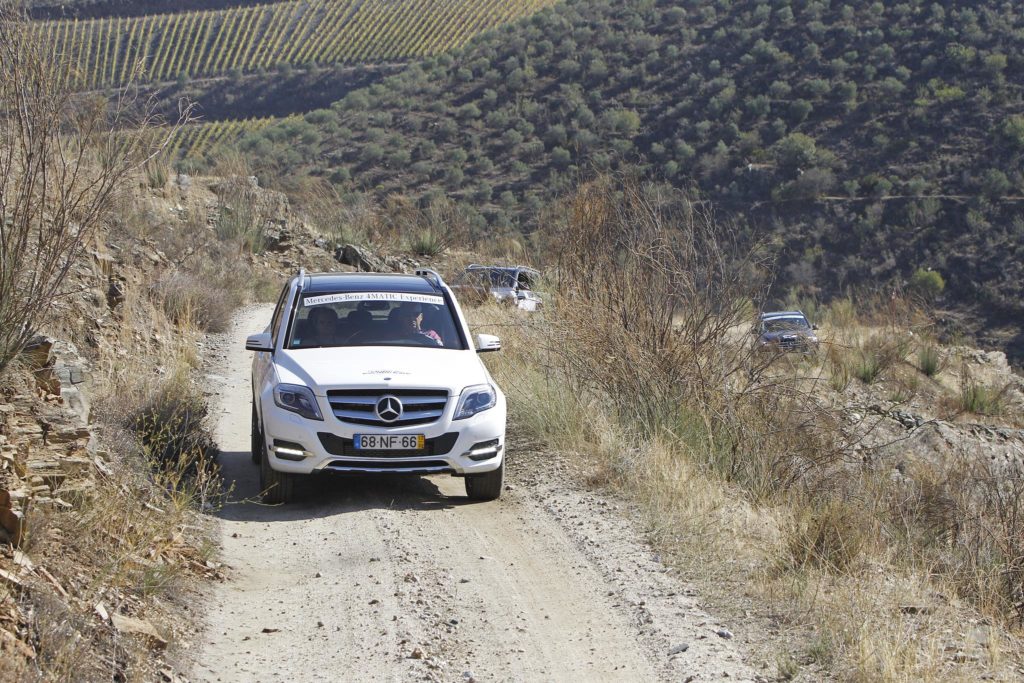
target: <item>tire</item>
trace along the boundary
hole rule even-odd
[[[262,431],[259,424],[258,417],[254,399],[252,407],[251,438],[251,459],[254,464],[259,464],[261,461],[261,454],[264,447]]]
[[[467,475],[464,477],[467,496],[470,500],[483,501],[491,501],[499,498],[503,489],[504,459],[501,464],[496,470],[480,474]]]
[[[264,445],[261,449],[262,456],[260,460],[260,489],[262,493],[262,502],[269,504],[291,503],[295,498],[296,479],[299,475],[277,471],[271,468],[268,455]]]

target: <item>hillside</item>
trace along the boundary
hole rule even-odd
[[[680,0],[656,2],[570,1],[478,38],[464,49],[409,66],[406,71],[306,117],[309,126],[268,127],[244,141],[263,173],[324,175],[347,189],[454,196],[493,226],[530,230],[544,201],[569,187],[579,175],[629,164],[681,186],[697,185],[722,215],[768,234],[783,250],[783,284],[807,295],[831,294],[869,283],[901,282],[918,268],[935,268],[945,277],[949,301],[996,326],[1022,319],[1022,160],[1024,133],[1021,101],[1024,17],[1015,3],[985,0],[968,7],[921,2],[767,4],[750,0],[722,4]],[[989,341],[1021,345],[1018,328],[997,331]]]
[[[263,4],[239,4],[217,9],[134,16],[118,14],[86,20],[72,19],[35,22],[33,31],[39,40],[75,67],[66,74],[72,88],[91,89],[122,85],[138,77],[146,81],[205,78],[234,71],[251,72],[281,64],[360,63],[405,60],[436,54],[465,44],[473,35],[551,4],[551,0],[504,2],[477,0],[392,0],[295,0]]]

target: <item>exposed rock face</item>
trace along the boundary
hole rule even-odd
[[[366,249],[352,244],[345,244],[337,249],[335,255],[336,260],[343,264],[352,266],[363,272],[393,272],[391,268],[380,258],[376,256]]]
[[[369,249],[352,244],[345,244],[335,249],[335,258],[339,263],[350,266],[360,271],[367,272],[409,272],[421,265],[418,261],[406,257],[390,256],[386,255],[380,256],[376,255]]]
[[[87,425],[89,420],[90,402],[88,393],[89,363],[79,353],[75,345],[70,342],[38,335],[26,348],[24,353],[30,364],[40,391],[61,398],[68,408],[78,416],[82,425]]]

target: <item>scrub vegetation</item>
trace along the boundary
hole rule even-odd
[[[841,302],[823,333],[835,365],[859,378],[836,385],[829,356],[791,359],[753,350],[747,333],[753,319],[749,304],[766,286],[772,269],[758,245],[745,241],[684,194],[662,185],[603,177],[571,194],[546,217],[552,270],[546,314],[527,318],[488,305],[476,310],[477,323],[502,331],[505,350],[496,367],[518,426],[557,449],[576,454],[594,485],[608,485],[640,501],[657,544],[720,605],[737,604],[739,595],[751,596],[797,637],[779,656],[779,676],[834,674],[849,680],[933,680],[998,671],[1020,651],[1015,635],[1024,617],[1020,604],[1024,475],[1017,466],[946,446],[938,460],[910,456],[900,476],[893,473],[892,446],[880,437],[882,419],[853,415],[866,399],[897,406],[950,399],[946,420],[963,411],[986,412],[990,396],[976,380],[950,373],[939,383],[914,366],[915,348],[934,350],[927,318],[913,301]],[[980,624],[981,655],[959,641],[964,622]],[[890,397],[901,386],[904,397],[861,399],[865,390]],[[856,375],[870,363],[870,378]]]

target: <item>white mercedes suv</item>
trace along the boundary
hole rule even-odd
[[[418,475],[445,473],[464,478],[468,498],[488,501],[499,498],[503,485],[506,400],[477,354],[501,349],[498,337],[481,334],[472,339],[464,316],[449,288],[435,271],[421,270],[414,275],[353,273],[298,274],[284,287],[267,330],[249,337],[245,349],[256,352],[253,363],[252,458],[259,463],[264,502],[288,502],[297,497],[296,482],[313,473],[402,473]]]

